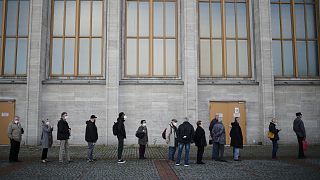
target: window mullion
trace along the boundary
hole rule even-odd
[[[140,12],[140,6],[139,8],[140,4],[140,1],[138,0],[137,5],[137,49],[136,47],[137,53],[137,61],[136,72],[138,77],[140,76],[139,67],[139,56],[140,58],[139,51],[139,44],[140,34],[139,30],[140,30],[139,26],[140,20],[139,22],[140,14],[139,10]]]
[[[16,29],[15,44],[15,50],[14,65],[14,71],[13,75],[16,75],[17,63],[17,56],[18,40],[18,36],[19,22],[19,18],[20,4],[20,0],[17,2],[18,4],[17,12],[16,17],[17,15],[16,20]]]
[[[166,13],[165,15],[166,11],[166,3],[164,0],[163,5],[163,37],[164,35],[163,42],[163,75],[166,76]]]
[[[210,0],[209,5],[209,22],[210,20],[209,24],[210,28],[209,26],[210,42],[210,75],[213,76],[213,61],[212,46],[212,15],[213,17],[212,10],[212,0]]]
[[[306,55],[307,71],[307,76],[309,76],[309,71],[310,73],[309,66],[309,57],[308,48],[309,50],[308,45],[308,34],[307,19],[306,4],[304,1],[304,16],[305,32],[305,37],[306,51]]]
[[[316,20],[316,26],[315,24],[317,35],[316,39],[317,41],[317,47],[318,51],[317,51],[319,54],[320,50],[320,35],[319,37],[320,31],[319,16],[319,0],[315,0],[315,4]],[[317,76],[319,76],[320,74],[320,57],[318,54],[317,58],[318,56],[318,72]]]
[[[77,76],[79,75],[78,65],[79,55],[79,36],[80,20],[80,0],[77,0],[76,3],[76,25],[75,32],[76,30],[75,35],[75,45],[76,45],[74,49],[75,49],[74,54],[75,52],[74,65],[74,75]]]
[[[295,5],[294,0],[290,0],[291,8],[292,26],[291,24],[292,28],[292,39],[293,53],[293,57],[294,77],[298,78],[297,77],[299,76],[298,72],[298,68],[297,55],[296,36],[296,26],[295,9]]]
[[[236,52],[236,75],[238,78],[239,74],[239,59],[238,44],[238,30],[237,15],[237,4],[236,0],[234,0],[234,6],[235,22],[235,36]]]
[[[89,44],[89,76],[93,75],[92,74],[92,66],[91,68],[92,64],[92,8],[93,4],[92,0],[90,2],[90,29]]]
[[[149,15],[150,13],[149,18],[149,76],[153,76],[153,65],[154,61],[153,56],[153,20],[154,16],[153,11],[153,0],[150,0],[149,3]]]
[[[1,50],[0,65],[0,75],[3,75],[4,70],[3,66],[4,68],[4,60],[5,62],[4,56],[5,38],[6,40],[5,35],[6,27],[5,29],[6,16],[6,12],[7,8],[6,7],[7,1],[3,1],[2,14],[2,35],[1,33],[2,41],[0,42],[1,44],[1,48],[0,52]]]
[[[223,77],[226,77],[227,75],[227,71],[226,54],[226,24],[225,20],[226,22],[225,11],[225,1],[223,0],[221,2],[221,9],[222,25],[222,49],[223,65]]]

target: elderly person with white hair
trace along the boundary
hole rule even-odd
[[[214,126],[212,130],[211,134],[213,141],[213,145],[215,150],[214,155],[214,160],[219,161],[225,162],[224,158],[223,160],[224,150],[224,146],[226,143],[226,137],[225,130],[224,126],[222,122],[222,118],[219,118],[217,123]]]

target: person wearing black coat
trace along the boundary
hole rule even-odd
[[[206,138],[204,129],[203,128],[202,121],[197,121],[197,128],[195,132],[194,139],[195,144],[197,147],[198,148],[197,153],[197,164],[206,164],[201,160],[203,159],[204,147],[207,146]]]
[[[122,158],[123,148],[124,144],[124,140],[126,137],[126,133],[125,129],[124,122],[127,117],[124,112],[120,112],[119,115],[119,117],[117,119],[117,131],[118,147],[118,163],[125,163],[125,162]]]
[[[66,120],[68,119],[68,115],[67,112],[62,112],[61,117],[61,118],[58,123],[57,136],[57,140],[60,140],[59,160],[59,162],[63,163],[63,155],[64,151],[67,157],[67,161],[70,162],[71,162],[69,152],[69,145],[68,141],[70,136],[71,128],[69,128],[69,126]]]
[[[231,129],[230,133],[231,141],[230,146],[233,146],[233,157],[235,161],[239,161],[239,155],[240,149],[244,148],[243,147],[243,137],[241,128],[239,124],[239,117],[235,117],[235,119],[233,123],[231,123]]]
[[[296,118],[293,123],[293,129],[296,134],[299,146],[299,151],[298,158],[301,159],[306,158],[305,153],[304,155],[303,143],[306,139],[306,132],[303,121],[302,120],[302,114],[301,112],[297,112],[296,114]]]
[[[95,144],[98,139],[98,135],[97,128],[95,124],[96,118],[98,118],[94,115],[91,115],[90,120],[86,121],[86,125],[85,140],[87,141],[88,145],[88,151],[87,155],[88,161],[86,162],[92,162],[94,161],[93,156],[93,152],[95,145]]]
[[[272,150],[272,159],[277,159],[277,156],[276,156],[278,148],[278,144],[279,136],[278,134],[281,129],[278,129],[276,128],[277,120],[276,118],[273,118],[270,123],[269,126],[269,131],[273,133],[274,134],[274,138],[270,138],[270,139],[272,142],[273,147]]]

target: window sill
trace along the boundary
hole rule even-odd
[[[307,85],[311,86],[318,85],[316,86],[320,85],[320,79],[308,79],[310,80],[306,79],[275,79],[274,84],[275,86],[279,86],[294,85],[303,85],[307,86]]]
[[[204,79],[199,79],[198,81],[198,85],[259,85],[259,82],[258,82],[254,80],[241,80],[243,79],[239,80],[214,80],[210,79],[212,80]]]
[[[166,80],[168,79],[164,80],[140,80],[134,79],[136,80],[122,80],[118,83],[121,85],[184,85],[184,82],[181,80]]]
[[[42,81],[42,84],[49,84],[47,85],[54,84],[62,84],[79,85],[106,85],[106,80],[71,80],[50,79],[51,80],[46,80]]]
[[[27,78],[9,78],[11,79],[5,78],[0,78],[0,84],[27,84]]]

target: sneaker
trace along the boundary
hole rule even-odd
[[[127,162],[125,161],[121,159],[120,161],[119,159],[117,163],[121,164]]]
[[[186,167],[187,167],[190,165],[188,164],[183,165]]]
[[[46,160],[41,160],[42,163],[46,163]]]
[[[180,164],[178,163],[176,163],[176,166],[180,166]]]

